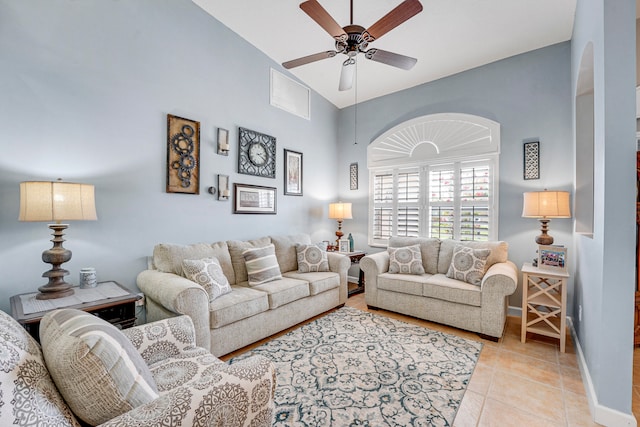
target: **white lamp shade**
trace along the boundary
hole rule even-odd
[[[570,201],[569,192],[563,191],[542,191],[540,192],[525,192],[524,197],[522,217],[535,218],[571,218]]]
[[[337,203],[331,203],[329,206],[329,218],[339,220],[348,219],[352,219],[352,203],[345,203],[339,202]]]
[[[54,221],[58,222],[76,220],[97,220],[95,204],[94,185],[60,182],[29,181],[20,183],[20,206],[19,221]]]

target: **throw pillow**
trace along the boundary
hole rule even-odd
[[[263,248],[247,249],[242,252],[245,262],[248,278],[249,285],[254,286],[282,278],[280,270],[275,253],[275,246],[271,244]]]
[[[206,258],[199,260],[184,260],[182,267],[186,277],[202,286],[209,296],[209,302],[213,301],[220,296],[230,292],[232,290],[228,280],[224,274],[221,266],[219,262],[216,258]]]
[[[99,425],[140,405],[149,403],[158,398],[157,388],[150,371],[142,357],[122,332],[108,322],[93,315],[76,309],[62,309],[49,312],[43,318],[40,325],[40,336],[44,357],[51,376],[61,394],[75,415],[91,425]]]
[[[310,245],[296,244],[298,269],[298,273],[317,272],[330,272],[327,253],[321,249],[316,245]]]
[[[456,245],[454,249],[451,263],[446,275],[447,277],[463,281],[475,285],[480,285],[485,272],[485,265],[491,253],[490,249],[474,249],[466,246]]]
[[[389,263],[389,268],[388,272],[394,274],[412,274],[417,275],[424,274],[425,272],[422,262],[422,258],[421,254],[420,245],[416,244],[417,245],[408,246],[397,248],[388,248],[387,250],[390,258]]]

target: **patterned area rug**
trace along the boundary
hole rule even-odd
[[[451,426],[480,353],[481,343],[450,335],[348,307],[344,307],[233,359],[232,363],[258,353],[272,360],[277,367],[276,416],[274,426],[422,426]]]

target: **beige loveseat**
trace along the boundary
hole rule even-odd
[[[365,256],[360,260],[360,267],[365,273],[365,297],[367,305],[372,308],[379,308],[475,332],[496,339],[502,336],[506,319],[508,296],[516,292],[518,268],[508,258],[508,246],[506,242],[464,242],[426,238],[391,237],[389,241],[389,248],[409,247],[418,245],[424,274],[389,273],[390,257],[389,250]],[[447,276],[451,267],[454,251],[458,247],[465,247],[479,250],[487,248],[483,274],[473,277],[478,284],[473,284]]]
[[[138,275],[137,285],[146,296],[147,320],[152,321],[184,314],[190,316],[196,328],[196,341],[198,345],[210,349],[214,355],[219,356],[226,354],[274,334],[324,312],[344,304],[347,298],[347,271],[351,264],[349,258],[337,253],[327,253],[329,271],[299,273],[296,244],[311,245],[310,237],[305,234],[290,236],[271,236],[249,241],[230,240],[208,244],[203,243],[190,245],[157,244],[147,269]],[[203,287],[185,277],[182,265],[184,260],[212,258],[217,259],[231,287],[231,291],[210,301]],[[243,252],[248,249],[265,247],[271,244],[275,245],[275,253],[282,278],[250,287]]]

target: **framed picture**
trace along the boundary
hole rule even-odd
[[[350,190],[357,190],[358,188],[358,163],[356,162],[350,164],[349,174],[350,178]]]
[[[199,194],[200,136],[200,123],[195,121],[168,114],[167,117],[167,172],[166,193],[174,193]]]
[[[229,134],[228,129],[218,128],[217,135],[217,154],[221,155],[228,156],[229,151],[230,147],[229,144]]]
[[[349,240],[345,239],[340,239],[339,242],[338,252],[344,252],[346,253],[350,252],[350,244]]]
[[[220,174],[216,177],[218,177],[218,200],[224,201],[229,200],[230,196],[229,181],[229,176]]]
[[[244,184],[234,183],[234,213],[239,214],[276,214],[276,188]]]
[[[567,267],[566,263],[567,259],[567,252],[566,247],[549,245],[539,245],[538,250],[538,267],[542,269],[553,270],[560,272],[567,272]]]
[[[303,181],[303,154],[295,151],[284,149],[284,194],[286,195],[303,196],[303,191],[302,183]]]
[[[532,141],[530,142],[525,142],[523,145],[523,170],[524,180],[532,180],[540,178],[539,155],[539,141]]]

